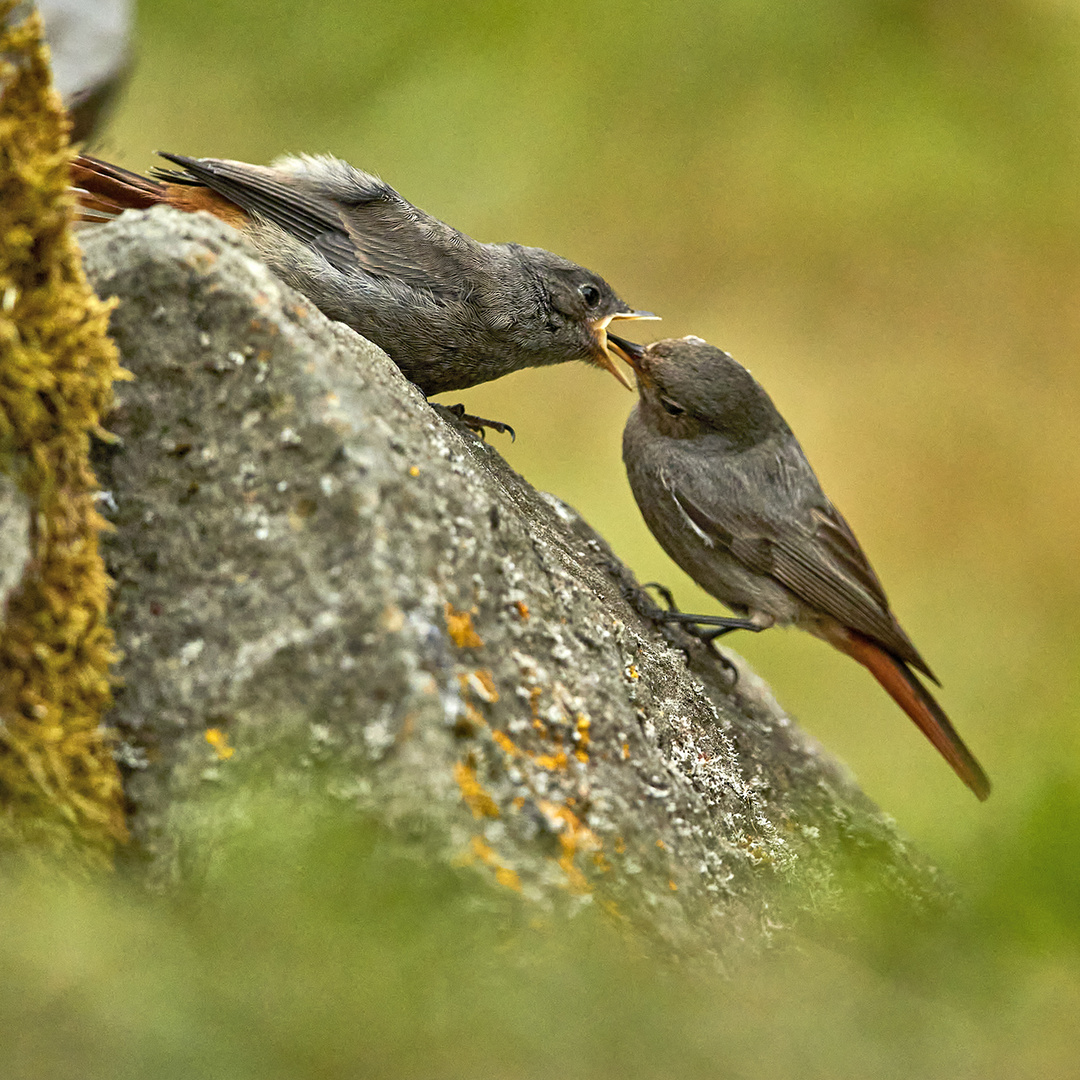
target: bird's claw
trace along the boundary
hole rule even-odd
[[[667,612],[671,612],[678,613],[679,611],[673,595],[670,589],[664,585],[658,582],[647,582],[640,587],[644,590],[655,590],[667,606]]]
[[[513,443],[516,439],[515,430],[509,425],[503,422],[480,417],[465,412],[464,404],[459,403],[452,406],[434,406],[438,409],[444,410],[448,413],[459,423],[478,434],[481,439],[485,439],[486,429],[490,428],[500,434],[509,434]]]

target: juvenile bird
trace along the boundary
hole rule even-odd
[[[601,277],[549,251],[510,243],[482,244],[414,207],[380,179],[329,156],[286,157],[267,167],[216,159],[198,159],[163,153],[179,170],[156,170],[149,178],[85,155],[72,164],[72,179],[84,221],[107,221],[126,209],[166,204],[188,211],[206,210],[243,232],[271,268],[330,317],[343,322],[381,347],[426,395],[470,387],[525,368],[583,359],[606,369],[630,388],[608,343],[607,327],[613,320],[657,317],[630,309]]]
[[[649,528],[668,554],[702,587],[740,617],[726,618],[666,612],[663,619],[713,627],[709,639],[732,629],[762,630],[775,625],[796,625],[864,664],[981,801],[988,796],[991,782],[915,671],[938,681],[897,622],[879,580],[847,523],[825,495],[794,435],[762,387],[730,355],[693,336],[642,347],[618,338],[613,342],[636,369],[639,397],[624,429],[623,456],[633,494]]]

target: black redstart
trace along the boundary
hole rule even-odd
[[[716,628],[706,638],[734,629],[758,630],[791,623],[816,635],[864,665],[922,731],[980,800],[989,796],[990,780],[914,671],[938,682],[896,620],[880,583],[849,526],[825,495],[799,444],[763,388],[729,355],[696,337],[660,341],[645,348],[616,338],[613,343],[636,370],[639,398],[624,430],[623,455],[633,493],[645,520],[664,550],[702,587],[740,617],[729,619],[669,612],[664,619]]]
[[[330,317],[348,325],[380,346],[426,395],[470,387],[526,367],[584,359],[607,369],[629,388],[606,338],[612,320],[656,317],[631,310],[599,275],[545,250],[513,244],[482,244],[414,207],[381,180],[330,156],[287,157],[268,167],[232,161],[161,154],[183,171],[156,170],[152,179],[84,155],[75,159],[71,171],[83,221],[105,221],[126,209],[168,204],[186,211],[206,210],[243,232],[271,268]]]

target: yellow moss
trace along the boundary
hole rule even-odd
[[[98,300],[88,287],[69,225],[67,119],[52,85],[37,15],[8,26],[13,3],[0,0],[0,289],[0,462],[30,499],[33,509],[32,560],[22,582],[10,597],[0,639],[0,840],[35,844],[58,853],[79,850],[90,862],[107,863],[115,843],[126,837],[120,779],[100,720],[111,701],[109,667],[113,659],[113,639],[105,620],[109,584],[98,551],[98,534],[105,524],[94,510],[95,481],[88,462],[89,440],[111,402],[111,383],[123,374],[107,332],[110,306]]]

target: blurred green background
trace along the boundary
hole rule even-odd
[[[771,683],[783,705],[853,769],[866,791],[963,886],[1011,906],[1016,884],[987,853],[1009,840],[1008,857],[1045,871],[1055,898],[1078,886],[1039,952],[1054,1000],[1076,1001],[1080,887],[1069,868],[1080,861],[1080,812],[1067,797],[1080,779],[1080,563],[1080,443],[1074,431],[1080,396],[1080,4],[1072,0],[786,0],[504,2],[149,0],[140,6],[135,74],[97,153],[141,170],[157,149],[262,162],[289,151],[331,152],[382,176],[413,202],[482,240],[511,240],[547,247],[602,273],[628,302],[664,316],[645,335],[698,334],[734,353],[768,388],[875,564],[903,624],[945,684],[939,698],[996,784],[991,801],[980,806],[864,670],[806,635],[778,632],[729,639]],[[642,579],[669,583],[684,610],[721,610],[664,556],[641,522],[620,466],[620,430],[634,399],[604,373],[567,364],[451,396],[476,413],[511,421],[519,439],[495,444],[530,481],[576,506]]]

